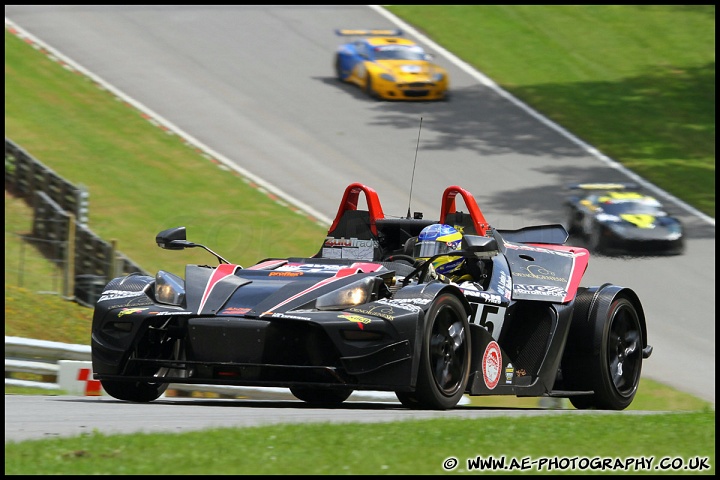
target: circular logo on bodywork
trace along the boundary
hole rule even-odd
[[[496,341],[491,341],[487,346],[483,355],[482,366],[483,376],[485,384],[491,390],[497,386],[501,376],[502,354],[499,346]]]

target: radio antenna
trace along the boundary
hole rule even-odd
[[[422,126],[422,117],[420,117],[420,123],[416,148],[416,152],[414,162],[412,173],[410,191],[408,206],[407,215],[407,219],[411,219],[411,210],[410,203],[411,205],[412,192],[414,180],[414,176],[417,159],[417,157],[419,146],[420,134]]]

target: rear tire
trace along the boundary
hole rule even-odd
[[[309,387],[291,387],[290,390],[295,397],[309,404],[317,406],[336,406],[341,404],[353,393],[353,389],[347,388],[323,388],[325,389]]]
[[[337,80],[342,81],[343,81],[343,77],[342,73],[340,57],[339,55],[336,55],[335,60],[334,67]]]
[[[563,373],[570,388],[574,390],[592,390],[594,394],[569,396],[570,403],[577,409],[594,409],[622,410],[628,407],[635,397],[639,383],[642,368],[644,339],[638,312],[632,302],[623,296],[609,297],[601,294],[587,319],[573,319],[582,323],[580,336],[574,336],[569,341],[587,340],[585,344],[578,345],[573,356],[563,366]]]
[[[469,376],[471,355],[468,316],[460,300],[454,295],[446,293],[438,296],[427,313],[416,390],[413,394],[403,395],[396,394],[402,403],[407,406],[406,402],[413,407],[417,401],[417,408],[444,410],[454,408],[465,392]]]

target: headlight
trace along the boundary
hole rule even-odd
[[[185,299],[185,285],[183,279],[175,275],[165,271],[160,270],[156,275],[155,280],[155,298],[160,303],[181,306]]]
[[[440,73],[435,73],[433,76],[433,82],[439,82],[443,80],[444,78],[444,74]]]
[[[386,81],[391,82],[395,82],[395,78],[391,75],[386,73],[383,73],[379,75],[379,77]]]
[[[367,277],[342,288],[319,297],[316,301],[315,307],[320,310],[338,310],[366,303],[371,299],[375,283],[375,277]]]
[[[678,224],[674,224],[669,226],[669,231],[673,234],[679,236],[682,234],[682,227]]]

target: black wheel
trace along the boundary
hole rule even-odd
[[[594,409],[622,410],[628,407],[636,395],[641,373],[643,356],[643,333],[638,312],[630,300],[622,296],[603,299],[601,295],[586,325],[591,336],[591,345],[581,346],[575,360],[576,368],[568,368],[569,382],[572,387],[580,389],[593,390],[593,395],[581,395],[569,397],[571,404],[579,409]]]
[[[576,234],[580,234],[580,228],[577,223],[577,219],[578,215],[576,210],[570,206],[566,206],[567,214],[567,230],[569,235]]]
[[[336,55],[335,60],[334,67],[336,75],[337,80],[342,81],[343,81],[341,66],[340,57],[339,55]]]
[[[366,79],[365,90],[367,94],[370,98],[376,98],[377,96],[373,89],[372,84],[372,79],[370,75],[371,74],[367,74]]]
[[[421,409],[421,404],[414,395],[414,393],[408,392],[395,392],[396,396],[403,406],[410,409]]]
[[[446,293],[438,296],[429,310],[426,319],[425,333],[423,339],[416,391],[407,398],[416,400],[419,408],[444,410],[455,407],[464,393],[468,382],[471,356],[468,317],[462,304],[456,296]]]
[[[290,390],[295,397],[309,404],[321,406],[336,406],[344,402],[352,393],[354,389],[344,388],[324,388],[324,389],[309,387],[291,387]]]
[[[117,399],[127,401],[145,403],[153,401],[160,397],[168,388],[169,383],[154,383],[135,381],[123,381],[101,380],[102,387],[108,394]],[[166,371],[168,369],[161,369]]]
[[[144,367],[137,366],[128,368],[123,374],[132,377],[154,377],[158,380],[152,382],[144,381],[101,380],[102,386],[108,394],[117,399],[127,401],[144,403],[153,401],[160,397],[167,389],[170,384],[161,381],[166,377],[177,372],[168,368]],[[150,342],[141,342],[136,349],[130,356],[129,363],[135,358],[148,358],[172,360],[180,358],[182,349],[181,341],[166,337],[161,340]]]
[[[588,238],[588,249],[592,252],[598,254],[602,253],[603,249],[602,234],[602,228],[598,225],[593,225]]]

